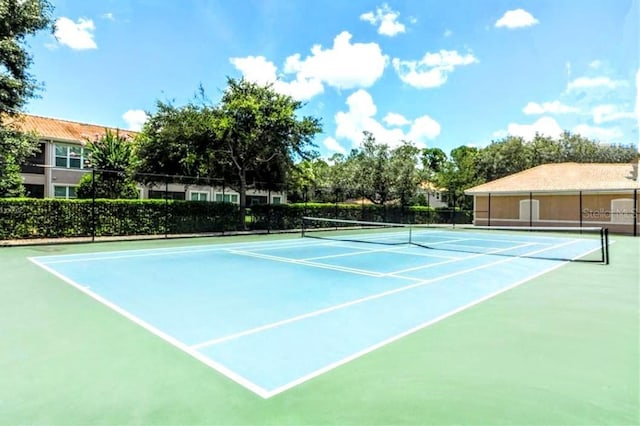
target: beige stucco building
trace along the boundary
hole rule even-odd
[[[536,167],[468,189],[465,193],[474,196],[474,224],[480,226],[591,226],[608,228],[613,232],[639,235],[640,228],[638,191],[640,187],[637,163],[613,164],[589,163],[553,163]]]
[[[40,139],[40,152],[22,167],[21,171],[27,196],[37,198],[75,198],[75,190],[82,176],[92,171],[86,166],[88,153],[84,146],[86,142],[104,135],[106,129],[131,137],[135,136],[136,132],[102,126],[52,118],[24,114],[12,119],[19,129],[25,132],[36,132]],[[147,186],[139,185],[140,198],[162,198],[167,190],[171,198],[176,199],[203,201],[225,201],[239,204],[239,194],[228,187],[213,185],[188,185],[176,183],[160,184]],[[247,190],[247,205],[262,203],[278,204],[286,202],[286,193],[274,191]]]

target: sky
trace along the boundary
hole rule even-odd
[[[326,158],[359,147],[365,130],[373,133],[377,141],[394,147],[407,140],[419,147],[438,147],[448,152],[461,145],[481,147],[512,134],[530,140],[536,132],[554,137],[566,130],[606,143],[638,145],[640,116],[640,0],[358,0],[53,0],[55,31],[39,33],[27,41],[34,62],[29,72],[45,87],[26,107],[27,113],[138,131],[159,100],[182,105],[192,101],[201,84],[211,102],[217,103],[229,77],[246,79],[267,85],[304,103],[299,113],[321,118],[324,131],[315,138],[318,152]]]

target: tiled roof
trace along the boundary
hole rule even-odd
[[[542,165],[467,189],[464,193],[471,194],[538,192],[559,192],[587,190],[627,190],[640,188],[640,183],[638,179],[638,163],[613,164],[603,163],[556,163]]]
[[[93,124],[89,124],[57,119],[26,114],[22,114],[10,119],[19,129],[26,132],[31,131],[36,132],[41,138],[65,141],[82,142],[88,139],[92,140],[98,135],[103,135],[107,128],[124,136],[133,136],[138,133],[128,130],[124,130]]]

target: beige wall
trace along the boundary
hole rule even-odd
[[[631,204],[634,197],[633,190],[622,193],[582,193],[582,205],[579,193],[567,194],[532,194],[531,199],[539,201],[539,219],[531,222],[534,226],[579,226],[581,218],[583,226],[606,226],[613,232],[633,233],[633,223],[619,223],[623,217],[626,222],[633,222],[633,207],[623,211],[616,217],[614,212],[612,220],[612,201],[622,199],[631,200]],[[489,203],[489,197],[484,195],[474,196],[475,206],[474,225],[485,226],[489,224],[488,214],[490,209],[490,225],[519,226],[528,226],[530,222],[528,218],[520,219],[520,200],[529,200],[529,193],[521,195],[492,195]],[[640,199],[636,205],[636,211],[640,211]],[[640,227],[640,220],[636,225]]]

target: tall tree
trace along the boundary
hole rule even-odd
[[[178,107],[168,102],[158,101],[156,105],[157,111],[151,115],[136,138],[136,156],[140,159],[137,167],[141,180],[152,183],[158,178],[152,174],[160,174],[186,176],[210,176],[223,177],[216,165],[216,160],[220,160],[221,154],[217,151],[219,147],[219,139],[217,135],[217,122],[220,116],[213,107],[196,103],[190,103],[182,107]]]
[[[417,167],[420,150],[408,142],[403,142],[402,145],[392,150],[390,158],[390,169],[393,180],[393,192],[394,196],[402,206],[408,205],[415,195],[419,181],[419,176]]]
[[[392,172],[390,166],[390,150],[388,145],[377,143],[372,133],[365,131],[361,151],[362,154],[359,161],[359,178],[364,186],[364,195],[372,202],[376,204],[384,204],[392,198],[393,180]]]
[[[0,116],[15,114],[19,112],[28,100],[34,96],[38,86],[33,77],[28,73],[28,69],[32,63],[32,58],[26,48],[26,37],[46,28],[50,28],[52,7],[48,0],[0,0]]]
[[[321,131],[320,120],[312,117],[298,117],[297,113],[303,104],[277,92],[270,86],[263,86],[243,80],[228,79],[226,88],[218,105],[212,105],[202,102],[193,102],[180,108],[168,103],[159,102],[157,112],[149,118],[137,140],[137,153],[140,159],[138,171],[146,173],[192,176],[223,179],[225,184],[239,192],[240,214],[243,227],[246,207],[246,193],[248,188],[283,189],[282,184],[295,160],[314,157],[312,138]],[[154,177],[150,176],[147,180],[152,182]]]
[[[17,115],[29,99],[35,96],[37,85],[34,79],[27,71],[33,60],[27,51],[26,37],[50,26],[52,7],[47,0],[0,0],[0,197],[23,195],[23,191],[19,165],[37,151],[38,138],[33,135],[21,133],[16,123]]]
[[[280,164],[291,168],[294,158],[310,158],[313,137],[321,131],[320,120],[309,116],[298,118],[296,114],[303,104],[286,95],[279,94],[270,86],[263,86],[244,80],[237,80],[229,78],[219,106],[220,116],[217,129],[221,146],[231,164],[229,178],[231,185],[240,193],[240,217],[244,217],[249,176],[274,164]]]
[[[475,185],[482,183],[483,179],[477,174],[475,164],[478,153],[478,149],[473,147],[463,146],[452,149],[450,156],[450,160],[445,163],[438,176],[438,183],[441,187],[446,188],[449,200],[450,207],[461,207],[468,208],[471,206],[465,201],[464,194],[464,190]]]

